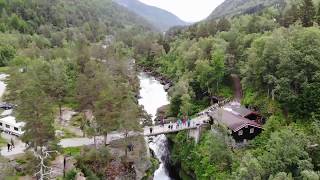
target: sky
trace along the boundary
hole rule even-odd
[[[146,4],[158,7],[162,9],[164,9],[176,15],[181,19],[187,22],[196,22],[204,19],[209,16],[214,9],[225,0],[138,0]]]

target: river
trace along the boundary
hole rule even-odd
[[[152,115],[153,123],[157,112],[157,109],[162,106],[169,104],[169,100],[167,94],[164,89],[163,85],[153,77],[143,72],[138,75],[140,82],[140,94],[141,98],[139,100],[139,104],[144,106],[145,111],[149,114]],[[169,177],[169,173],[166,167],[166,162],[168,162],[169,152],[167,143],[167,139],[165,135],[161,135],[156,137],[153,137],[151,142],[149,143],[149,147],[153,150],[156,156],[160,162],[159,168],[155,171],[154,176],[154,180],[169,180],[173,179]]]

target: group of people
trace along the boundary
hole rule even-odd
[[[182,120],[180,119],[179,118],[176,122],[176,129],[178,129],[184,127],[189,127],[187,128],[191,127],[191,119],[189,118],[182,118]],[[174,123],[170,123],[168,126],[169,131],[170,130],[173,130],[174,126]],[[160,122],[160,126],[164,127],[165,124],[164,119],[161,119]],[[153,128],[151,127],[149,129],[151,135],[153,131]]]
[[[191,125],[191,119],[187,118],[183,118],[182,120],[180,119],[177,120],[176,125],[176,129],[180,128],[181,127],[190,127]]]
[[[13,139],[11,137],[10,144],[9,142],[7,143],[8,153],[10,150],[11,152],[13,148],[15,148]]]

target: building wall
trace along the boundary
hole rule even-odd
[[[233,138],[237,141],[235,142],[241,142],[245,140],[245,139],[247,140],[251,140],[253,139],[262,132],[262,129],[261,128],[257,128],[252,126],[248,126],[247,128],[245,127],[236,132],[232,132],[232,134]],[[252,128],[254,129],[253,133],[250,133],[250,129]],[[242,131],[242,135],[239,134],[240,131]]]

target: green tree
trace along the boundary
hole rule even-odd
[[[90,130],[90,134],[95,137],[97,128],[92,126],[97,124],[94,123],[96,122],[90,122],[90,119],[86,116],[86,112],[89,111],[94,112],[95,108],[95,103],[97,103],[101,91],[103,91],[106,87],[106,82],[103,76],[103,72],[107,71],[106,70],[105,67],[101,64],[95,61],[89,61],[87,62],[82,62],[82,63],[79,68],[80,72],[77,77],[76,88],[75,86],[76,92],[76,97],[77,101],[79,104],[79,109],[83,114],[83,118],[82,127],[85,129],[82,129],[84,135],[87,130]],[[92,127],[88,129],[91,123]]]
[[[288,174],[284,172],[280,172],[275,175],[273,176],[272,174],[269,178],[269,180],[292,180],[294,179],[290,173]]]
[[[36,148],[41,147],[48,146],[55,138],[55,133],[53,125],[54,122],[53,107],[48,95],[46,93],[41,87],[41,81],[39,81],[45,73],[46,69],[45,67],[45,63],[40,61],[41,60],[37,60],[29,66],[27,73],[21,75],[24,79],[23,85],[20,85],[18,95],[16,98],[18,104],[17,113],[17,119],[23,120],[26,124],[24,128],[24,132],[23,139],[25,142],[29,142],[31,146]]]
[[[118,117],[119,119],[119,106],[121,99],[118,98],[119,95],[116,89],[116,85],[115,85],[113,80],[108,73],[101,73],[103,74],[99,74],[99,78],[101,78],[101,80],[105,86],[101,92],[100,91],[99,97],[95,104],[94,108],[94,112],[95,120],[99,128],[100,134],[101,132],[104,136],[105,142],[103,143],[107,144],[107,137],[108,133],[112,131],[117,129],[119,126]]]
[[[214,76],[216,83],[216,92],[220,91],[219,90],[219,85],[222,81],[225,74],[225,60],[224,53],[220,50],[216,50],[218,51],[213,52],[212,57],[212,64]]]
[[[223,31],[229,31],[231,27],[231,25],[228,19],[224,18],[221,18],[218,22],[217,26],[218,30],[218,31],[222,32]]]
[[[301,173],[302,177],[303,180],[316,180],[320,179],[320,177],[319,172],[317,172],[305,170],[306,171],[302,171]]]
[[[128,147],[127,149],[127,147],[129,143],[129,135],[130,131],[140,131],[141,129],[138,119],[139,115],[139,110],[137,105],[134,101],[132,96],[131,98],[128,92],[122,92],[122,99],[121,104],[118,111],[120,112],[119,123],[119,130],[123,132],[124,134],[124,144],[125,156],[125,160],[127,160]],[[128,90],[128,87],[124,86],[123,89]]]
[[[12,28],[17,30],[21,32],[22,33],[27,33],[29,30],[28,24],[20,17],[18,15],[15,14],[11,15],[9,22],[11,23],[9,23]]]
[[[192,107],[193,107],[191,102],[191,98],[189,94],[185,94],[181,97],[182,103],[180,108],[180,112],[181,112],[186,115],[188,116],[192,114]]]
[[[318,24],[319,26],[320,24],[320,4],[319,2],[318,9],[316,17],[316,21]]]
[[[213,95],[215,88],[216,90],[215,85],[216,87],[215,79],[211,77],[215,77],[214,70],[209,61],[207,60],[199,60],[196,62],[195,73],[195,77],[200,84],[201,88],[211,96]]]
[[[232,160],[232,154],[230,149],[224,141],[224,139],[223,135],[213,134],[212,132],[208,132],[201,141],[199,145],[197,146],[196,151],[196,156],[197,162],[195,166],[195,173],[197,177],[197,179],[210,179],[210,177],[219,178],[219,176],[223,177],[225,172],[231,172]]]
[[[262,163],[260,163],[265,170],[267,176],[281,172],[290,172],[296,177],[300,175],[303,170],[312,170],[313,166],[310,158],[306,150],[306,146],[308,142],[304,134],[300,133],[296,130],[292,128],[288,128],[272,134],[268,142],[265,147],[265,152],[257,159]]]
[[[297,5],[296,4],[292,4],[290,8],[284,12],[283,16],[282,14],[281,24],[286,27],[288,27],[296,22],[299,18],[299,9]]]
[[[234,173],[235,179],[242,180],[262,180],[264,171],[258,160],[249,153],[247,153],[242,159],[240,165],[237,170],[235,174]]]
[[[8,45],[4,46],[0,46],[0,64],[1,68],[3,66],[9,65],[7,64],[15,57],[16,51],[12,46]]]
[[[303,6],[301,8],[301,20],[304,27],[308,27],[313,26],[314,19],[316,14],[316,11],[312,0],[304,0],[303,2]]]
[[[57,104],[59,108],[59,116],[61,121],[62,115],[62,106],[68,94],[68,82],[67,67],[66,62],[60,59],[56,59],[58,60],[52,60],[50,64],[48,64],[44,67],[43,68],[47,71],[43,72],[44,74],[39,77],[39,81],[41,81],[41,87],[52,100],[53,102],[57,103]]]

